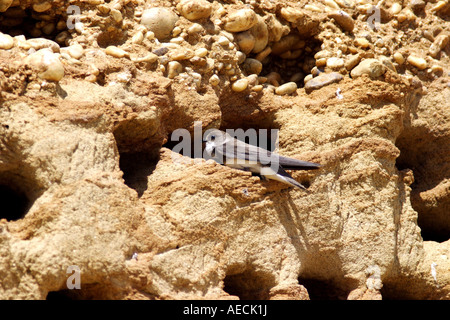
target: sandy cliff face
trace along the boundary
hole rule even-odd
[[[445,2],[411,1],[402,5],[389,1],[372,8],[371,1],[217,1],[195,0],[169,1],[96,1],[70,2],[0,1],[0,200],[0,299],[70,298],[75,299],[382,299],[450,299],[449,215],[450,169],[449,5]],[[213,162],[176,154],[170,133],[185,128],[193,135],[195,122],[200,120],[202,129],[279,129],[279,154],[322,164],[318,171],[289,172],[308,189],[300,190]],[[79,271],[81,289],[69,289],[73,274],[71,267]]]

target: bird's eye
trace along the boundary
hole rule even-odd
[[[216,140],[215,139],[215,135],[212,135],[211,138],[212,141]]]

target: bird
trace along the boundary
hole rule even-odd
[[[233,168],[248,171],[257,174],[263,179],[269,179],[276,180],[301,189],[306,189],[303,185],[298,182],[284,170],[307,170],[318,169],[322,166],[316,163],[304,161],[282,156],[265,149],[255,146],[246,143],[233,137],[229,134],[218,129],[210,129],[205,134],[204,142],[206,142],[205,149],[205,153],[211,158],[220,163]]]

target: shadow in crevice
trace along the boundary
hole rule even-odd
[[[414,181],[411,185],[411,205],[418,214],[418,223],[423,239],[440,242],[450,239],[450,220],[447,214],[450,201],[446,196],[444,181],[450,180],[450,164],[447,160],[450,153],[450,136],[438,130],[425,122],[417,121],[420,116],[418,109],[423,96],[412,93],[407,102],[406,116],[404,122],[404,129],[398,137],[395,144],[400,151],[400,155],[396,160],[396,166],[398,170],[411,169],[414,176]],[[423,104],[432,103],[428,101]]]
[[[23,218],[31,206],[33,202],[19,189],[9,185],[0,185],[0,202],[2,206],[1,214],[0,215],[0,219],[5,219],[9,221],[14,221]]]
[[[127,186],[137,191],[139,198],[147,190],[148,178],[152,173],[155,169],[158,161],[159,161],[159,152],[150,152],[142,151],[140,152],[135,152],[121,153],[120,156],[119,165],[124,174],[123,173],[123,178]]]
[[[260,271],[256,271],[251,268],[247,268],[245,271],[235,274],[228,271],[224,280],[224,291],[231,295],[238,296],[240,300],[263,300],[268,298],[270,289],[275,286],[275,277],[270,273],[265,273]]]

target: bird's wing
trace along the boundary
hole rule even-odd
[[[279,156],[279,163],[284,169],[291,170],[307,170],[316,169],[320,168],[320,164],[304,161],[286,157],[282,156]]]
[[[216,152],[226,158],[231,159],[237,158],[238,159],[248,161],[255,161],[260,162],[264,164],[268,164],[274,160],[273,156],[279,156],[274,154],[269,151],[256,146],[251,145],[236,139],[227,139],[224,144],[220,146],[216,146]]]

